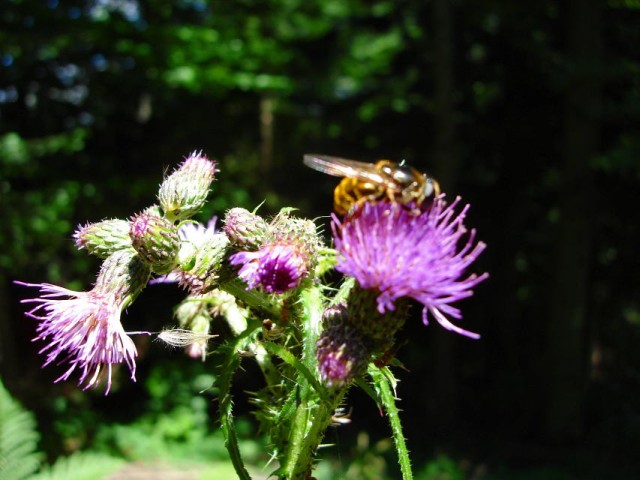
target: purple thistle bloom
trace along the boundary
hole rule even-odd
[[[21,285],[40,288],[41,297],[23,300],[22,303],[37,303],[38,305],[26,314],[39,321],[37,328],[38,335],[34,340],[42,340],[48,343],[39,353],[46,353],[45,367],[54,362],[58,364],[67,362],[71,367],[55,381],[67,380],[77,367],[82,373],[77,385],[84,385],[85,390],[98,382],[106,366],[107,384],[105,395],[109,392],[111,385],[112,364],[126,363],[131,373],[131,378],[135,381],[135,359],[137,351],[133,341],[127,335],[120,321],[121,310],[125,306],[117,300],[115,295],[101,292],[96,289],[89,292],[77,292],[50,284],[34,284],[15,282]]]
[[[445,328],[472,338],[479,338],[478,334],[467,331],[451,323],[446,316],[458,319],[462,317],[461,311],[450,304],[462,299],[471,296],[473,287],[488,277],[487,272],[479,276],[474,274],[461,278],[466,270],[477,258],[485,248],[485,243],[475,241],[475,230],[471,230],[463,245],[459,247],[459,243],[467,231],[463,223],[469,205],[464,206],[460,213],[455,211],[460,199],[447,206],[443,198],[439,196],[430,208],[418,214],[402,205],[385,202],[365,203],[341,222],[334,214],[332,224],[335,245],[340,254],[336,269],[344,274],[355,278],[362,289],[369,289],[377,292],[377,310],[382,314],[395,308],[394,302],[403,297],[410,297],[423,304],[423,322],[428,325],[428,312]]]
[[[249,290],[261,285],[268,293],[283,293],[299,285],[300,281],[309,270],[309,261],[302,248],[298,248],[292,241],[272,242],[266,243],[257,252],[241,252],[233,254],[229,260],[232,265],[242,265],[239,271],[239,275],[247,284]]]

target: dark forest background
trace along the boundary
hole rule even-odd
[[[219,160],[220,173],[201,221],[236,205],[273,213],[284,205],[299,207],[301,215],[326,221],[336,180],[304,168],[301,157],[310,151],[369,161],[384,158],[403,160],[437,178],[451,199],[458,194],[472,206],[467,222],[489,246],[475,267],[492,275],[463,306],[464,326],[483,335],[475,342],[413,319],[403,330],[399,390],[410,448],[417,466],[446,454],[470,479],[505,472],[501,478],[630,478],[639,473],[640,423],[640,133],[640,2],[633,0],[542,0],[534,2],[442,0],[216,0],[113,0],[67,1],[6,0],[0,8],[0,374],[11,392],[38,416],[43,448],[50,457],[95,447],[102,437],[98,425],[126,424],[155,411],[159,419],[172,395],[172,410],[182,397],[174,393],[208,369],[154,343],[142,343],[137,385],[121,380],[106,399],[100,391],[81,393],[74,383],[52,384],[63,371],[53,366],[42,370],[32,324],[19,301],[34,294],[11,281],[50,282],[81,290],[90,288],[98,263],[73,247],[71,235],[78,224],[114,217],[125,218],[152,203],[163,174],[196,148]],[[126,330],[158,330],[172,322],[171,309],[185,294],[175,287],[148,288],[123,319]],[[388,435],[386,423],[368,397],[354,393],[349,400],[352,423],[329,435],[338,446],[326,452],[351,451],[359,433],[367,430],[371,449]],[[249,364],[237,384],[239,413],[249,411],[242,392],[260,387]],[[391,458],[387,470],[390,477],[398,474]],[[161,392],[149,388],[154,377]]]

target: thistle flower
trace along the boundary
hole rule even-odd
[[[165,214],[170,220],[177,219],[185,219],[189,218],[198,212],[204,204],[216,171],[215,162],[210,160],[200,152],[193,151],[177,169],[162,182],[158,195],[159,202]]]
[[[430,208],[418,214],[401,205],[386,202],[364,203],[341,222],[335,215],[332,220],[332,228],[336,247],[340,254],[336,269],[344,274],[356,278],[359,288],[377,293],[377,309],[380,314],[395,310],[395,301],[408,296],[423,304],[423,321],[427,325],[429,312],[446,329],[474,338],[479,338],[478,334],[467,331],[451,323],[447,316],[460,320],[462,313],[452,303],[472,295],[472,288],[487,278],[488,274],[463,276],[465,271],[477,258],[485,247],[484,243],[475,241],[474,230],[463,240],[467,230],[463,223],[469,205],[456,212],[460,199],[447,206],[443,198],[439,196]]]
[[[291,208],[283,208],[268,226],[268,230],[263,234],[267,237],[261,244],[259,250],[242,251],[231,255],[229,259],[231,265],[240,266],[239,275],[248,285],[248,290],[260,286],[267,292],[280,294],[298,286],[302,280],[315,265],[317,255],[321,242],[317,234],[315,224],[311,221],[297,218],[290,216]],[[251,223],[255,226],[261,225],[253,219]]]
[[[105,260],[94,288],[88,292],[77,292],[51,284],[33,284],[17,282],[22,285],[38,288],[41,294],[39,298],[26,299],[21,302],[38,304],[26,315],[38,321],[36,340],[48,342],[39,352],[47,354],[44,365],[66,363],[70,366],[56,381],[67,380],[76,369],[81,372],[78,384],[86,390],[97,383],[106,370],[107,382],[106,395],[111,387],[112,364],[126,363],[131,373],[131,379],[135,381],[135,359],[137,352],[134,343],[126,333],[120,321],[121,312],[130,304],[146,284],[150,273],[149,269],[139,258],[133,249],[119,250]]]
[[[214,234],[218,233],[217,228],[217,216],[213,216],[207,223],[206,225],[192,221],[186,222],[182,225],[180,227],[178,231],[179,236],[182,241],[188,242],[196,246],[199,246],[212,239]]]
[[[298,286],[301,280],[309,272],[309,260],[303,249],[294,241],[287,240],[264,244],[261,249],[255,252],[239,252],[230,256],[230,264],[235,266],[242,265],[239,271],[239,275],[247,284],[249,290],[261,285],[267,292],[280,294]]]

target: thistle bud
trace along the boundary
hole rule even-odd
[[[110,219],[88,225],[78,228],[74,234],[75,244],[78,249],[85,249],[91,254],[95,255],[100,258],[106,258],[117,250],[129,248],[133,245],[129,236],[129,224],[126,220]]]
[[[351,291],[348,302],[347,312],[345,316],[346,321],[364,336],[369,339],[376,342],[388,342],[392,340],[395,334],[402,326],[406,319],[409,305],[406,299],[397,300],[394,310],[388,310],[383,313],[381,313],[378,307],[378,301],[379,291],[370,289],[363,289],[356,285]]]
[[[216,171],[215,163],[202,154],[193,151],[175,171],[164,180],[159,189],[158,200],[167,218],[183,220],[189,218],[198,212],[204,204]]]
[[[116,299],[117,303],[121,304],[121,309],[127,308],[144,288],[147,284],[151,273],[150,267],[141,259],[135,250],[130,248],[116,251],[105,260],[102,265],[96,281],[94,292],[111,296]]]
[[[188,288],[193,295],[203,294],[209,292],[217,286],[219,274],[229,246],[229,242],[225,234],[212,234],[210,240],[202,245],[196,250],[192,252],[192,256],[187,259],[185,256],[185,264],[181,263],[180,267],[182,271],[180,275],[180,284]]]
[[[318,253],[323,246],[323,242],[318,234],[316,224],[312,221],[307,219],[297,218],[290,215],[291,208],[283,208],[274,219],[270,226],[272,236],[276,242],[293,242],[300,252],[300,254],[305,260],[305,266],[307,270],[305,274],[316,266],[318,258]]]
[[[353,379],[365,371],[370,359],[370,352],[366,340],[356,329],[347,324],[339,322],[332,322],[322,333],[317,343],[316,356],[321,379],[329,388],[342,388],[348,386]]]
[[[163,216],[160,205],[153,205],[144,209],[142,213],[153,216],[157,217],[161,217]]]
[[[261,217],[243,208],[233,208],[227,212],[224,221],[224,231],[233,246],[240,250],[253,251],[258,250],[265,240],[268,232],[268,223]]]
[[[162,274],[170,272],[178,263],[178,254],[180,247],[180,239],[178,234],[178,230],[171,222],[166,219],[142,213],[135,216],[131,219],[129,232],[133,247],[140,255],[151,267],[155,273]]]

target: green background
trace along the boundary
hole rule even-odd
[[[237,205],[271,214],[284,205],[300,208],[300,214],[326,223],[336,179],[303,167],[302,154],[315,152],[368,161],[384,158],[406,162],[437,177],[450,199],[458,195],[472,205],[467,222],[489,246],[474,268],[492,275],[463,306],[464,327],[483,334],[478,342],[421,323],[418,309],[399,337],[401,407],[415,464],[429,478],[627,478],[638,469],[637,452],[640,442],[640,255],[638,251],[640,187],[640,2],[632,0],[507,1],[387,0],[155,1],[7,1],[0,8],[0,373],[9,390],[38,416],[43,448],[50,459],[78,450],[100,449],[135,459],[126,447],[156,432],[163,441],[140,456],[161,455],[164,440],[183,445],[187,456],[202,447],[202,459],[214,459],[216,403],[198,393],[212,381],[206,365],[193,365],[181,353],[141,339],[137,385],[119,375],[110,397],[96,391],[81,393],[74,383],[51,384],[63,367],[42,369],[33,327],[19,301],[35,294],[11,281],[49,282],[80,290],[90,288],[99,263],[73,247],[71,235],[77,225],[112,217],[125,218],[153,203],[162,175],[195,149],[219,160],[220,172],[201,221]],[[387,424],[367,397],[354,391],[349,400],[352,422],[327,435],[337,446],[325,451],[345,478],[383,478],[398,475],[386,442]],[[148,288],[122,320],[127,330],[157,330],[172,324],[171,309],[185,294],[176,287]],[[236,382],[238,413],[250,411],[243,392],[261,387],[250,362]],[[248,415],[246,437],[260,442]]]

